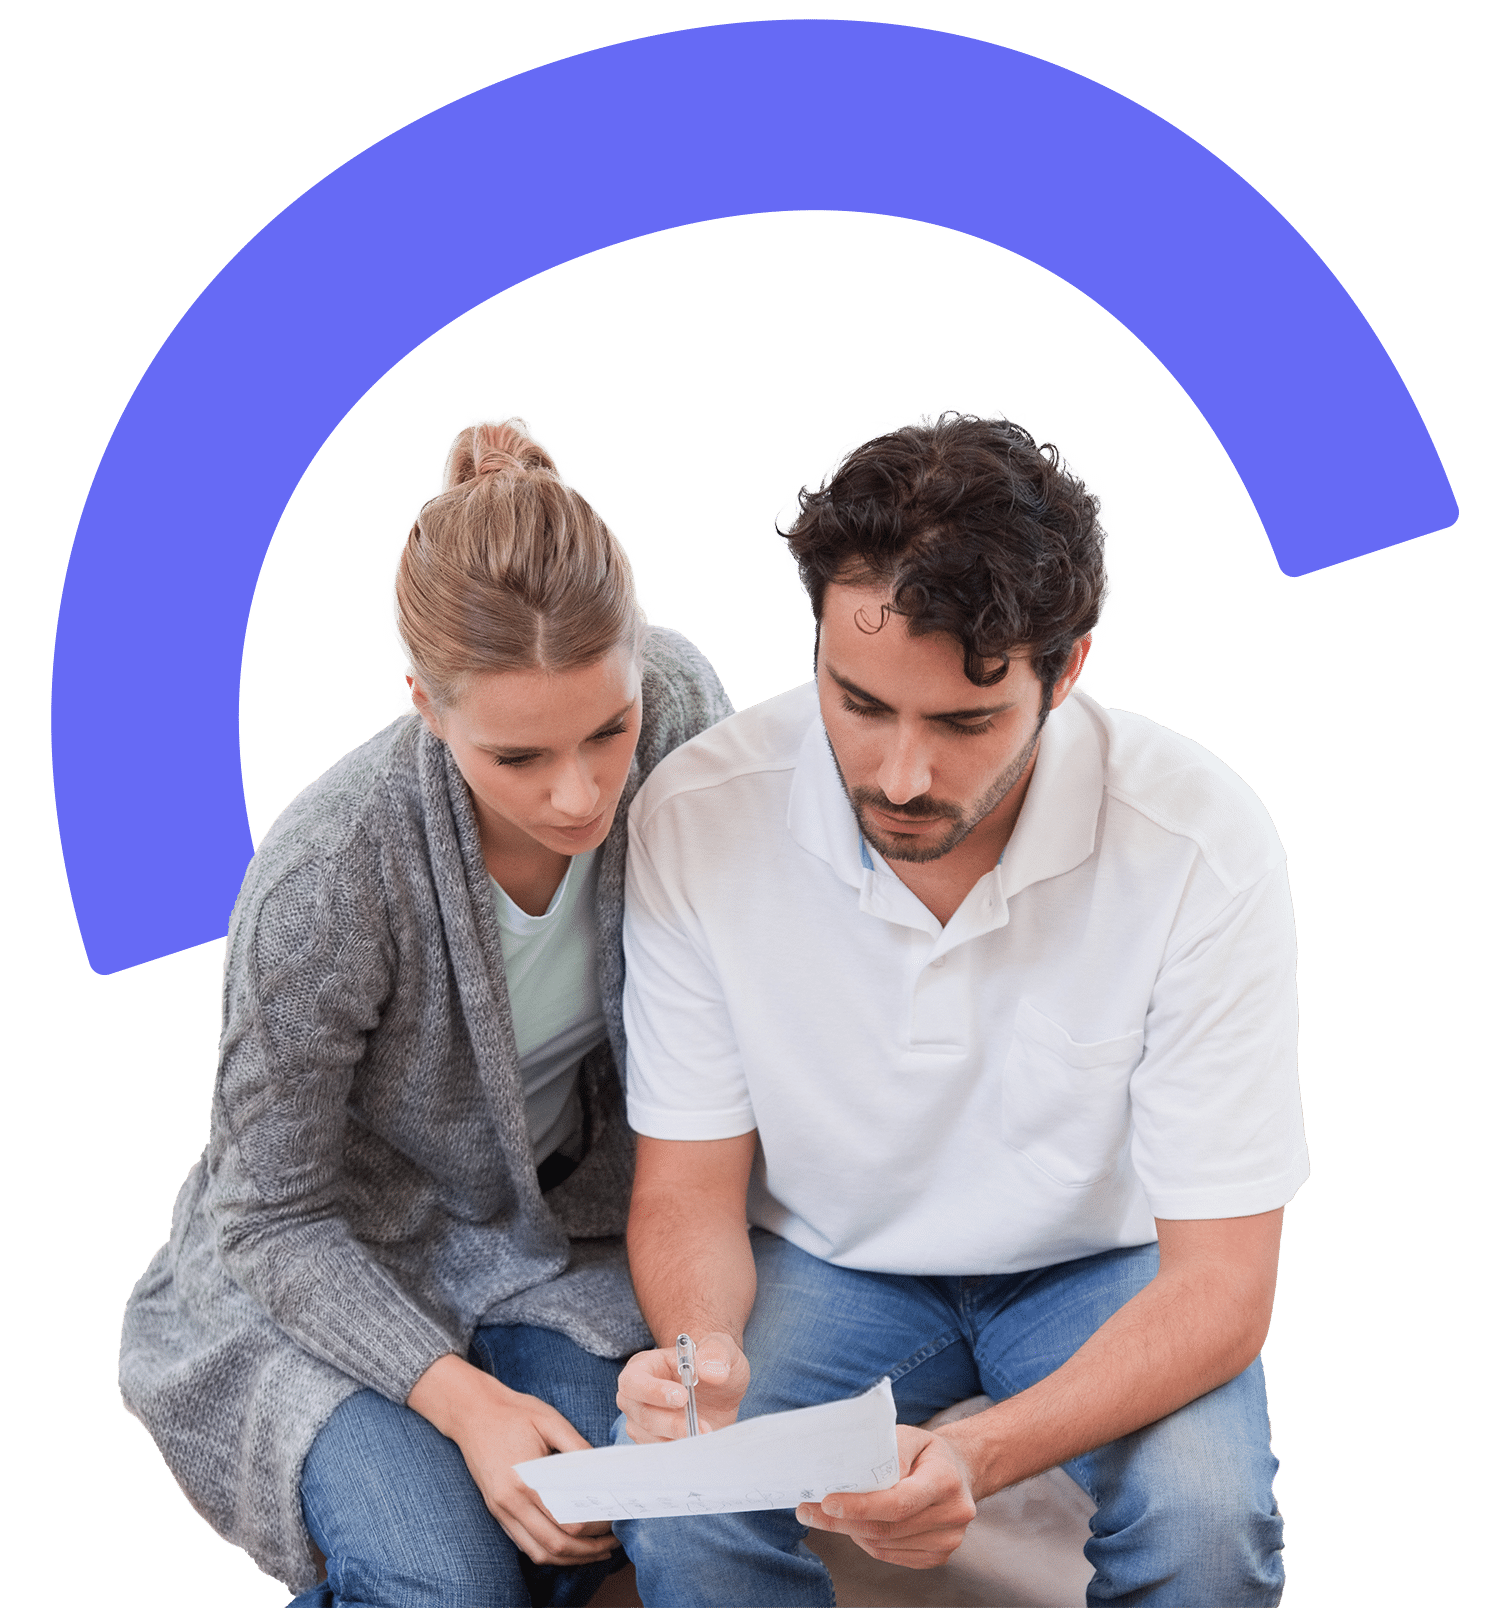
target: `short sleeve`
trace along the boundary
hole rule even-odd
[[[1222,902],[1213,917],[1169,950],[1154,988],[1145,1024],[1143,1057],[1131,1077],[1132,1160],[1154,1215],[1165,1219],[1207,1219],[1258,1214],[1285,1205],[1309,1174],[1296,1063],[1295,935],[1285,865],[1279,864],[1252,885]]]
[[[626,978],[623,1004],[627,1046],[627,1114],[632,1129],[644,1135],[661,1139],[708,1140],[733,1137],[754,1130],[756,1121],[730,1015],[706,939],[675,874],[671,809],[665,805],[644,821],[632,810],[627,868],[624,931]]]

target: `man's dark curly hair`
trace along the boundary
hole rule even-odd
[[[1038,446],[1029,433],[1014,422],[947,413],[934,422],[902,428],[853,450],[819,491],[799,493],[800,514],[785,535],[819,620],[828,583],[872,583],[890,588],[889,611],[904,616],[913,634],[948,633],[961,645],[967,679],[982,687],[1002,680],[1012,655],[1026,649],[1048,698],[1076,642],[1096,625],[1106,590],[1098,500],[1066,469],[1054,445]]]

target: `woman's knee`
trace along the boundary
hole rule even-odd
[[[342,1403],[317,1437],[302,1470],[302,1503],[309,1531],[327,1561],[328,1587],[334,1606],[378,1603],[397,1608],[455,1608],[476,1603],[530,1605],[516,1547],[488,1511],[456,1447],[417,1414],[366,1389]]]

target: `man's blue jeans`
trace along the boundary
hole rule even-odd
[[[744,1343],[753,1374],[741,1418],[846,1397],[890,1375],[900,1423],[917,1424],[954,1402],[982,1393],[1002,1400],[1048,1376],[1156,1273],[1157,1246],[1128,1248],[1016,1275],[918,1277],[838,1269],[761,1230],[753,1232],[759,1289]],[[1281,1523],[1270,1488],[1276,1470],[1259,1361],[1242,1375],[1157,1423],[1063,1465],[1098,1506],[1085,1554],[1095,1568],[1088,1603],[1226,1608],[1278,1603],[1282,1590]],[[617,1522],[647,1608],[778,1608],[835,1603],[831,1581],[791,1510],[734,1515]]]
[[[366,1388],[345,1400],[319,1432],[304,1464],[301,1486],[303,1510],[311,1535],[327,1559],[327,1582],[299,1595],[289,1608],[531,1608],[535,1605],[584,1605],[623,1558],[568,1568],[534,1565],[520,1553],[486,1507],[457,1447],[419,1414]],[[496,1326],[478,1330],[468,1359],[515,1389],[549,1401],[595,1446],[608,1444],[620,1360],[594,1358],[562,1335],[532,1326]]]

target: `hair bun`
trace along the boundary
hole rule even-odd
[[[444,475],[444,489],[449,490],[490,473],[519,475],[535,472],[556,476],[556,466],[548,453],[530,437],[523,420],[513,418],[502,423],[482,423],[471,426],[460,432],[450,448]]]

